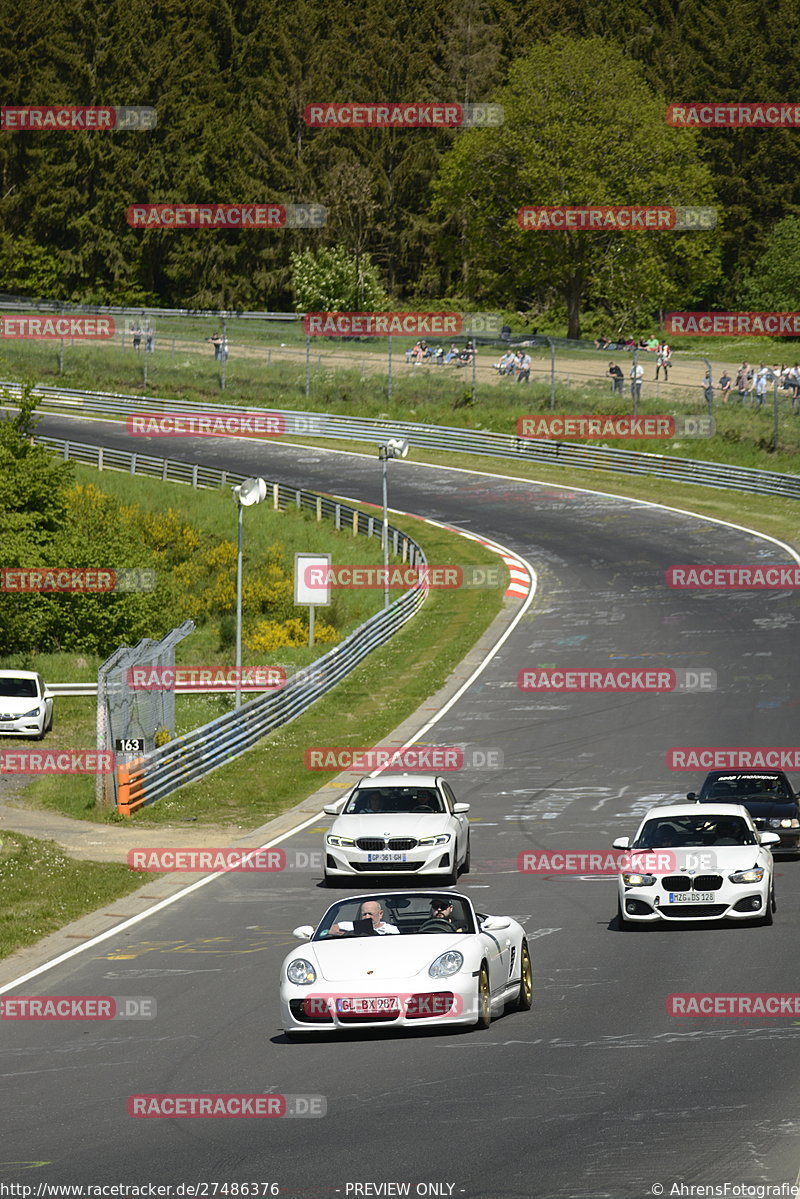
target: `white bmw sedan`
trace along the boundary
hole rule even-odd
[[[280,998],[283,1029],[290,1034],[329,1032],[354,1029],[472,1025],[483,1028],[506,1008],[528,1011],[532,1003],[532,974],[530,956],[524,929],[512,917],[478,914],[468,897],[452,892],[419,890],[347,897],[329,907],[316,929],[309,925],[294,929],[294,936],[309,943],[289,953],[280,970]]]
[[[53,695],[46,687],[40,675],[36,672],[20,670],[0,670],[0,735],[25,737],[41,740],[52,727],[53,719]]]
[[[469,804],[458,802],[447,780],[434,774],[400,774],[362,778],[348,795],[340,812],[338,805],[325,806],[325,813],[337,817],[324,839],[324,878],[327,885],[337,878],[365,875],[445,875],[450,885],[456,882],[459,871],[468,872],[470,863]]]
[[[612,842],[616,849],[630,850],[631,860],[619,875],[618,918],[621,929],[639,923],[704,921],[728,919],[772,924],[775,907],[774,886],[774,866],[770,846],[779,842],[778,834],[758,831],[748,811],[740,805],[710,802],[699,805],[692,803],[655,807],[646,814],[632,844],[627,836]]]

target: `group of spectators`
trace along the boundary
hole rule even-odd
[[[140,348],[143,338],[145,343],[145,352],[154,352],[155,332],[151,325],[149,318],[145,318],[141,326],[138,320],[134,321],[131,327],[132,345],[134,350],[138,352]]]
[[[462,367],[471,363],[475,353],[473,345],[469,343],[460,349],[455,343],[451,343],[450,351],[445,352],[441,345],[429,346],[426,340],[422,339],[418,341],[410,348],[405,351],[406,362],[416,366],[425,363],[436,365],[447,365],[453,363],[457,366]]]
[[[752,392],[754,407],[763,407],[769,387],[791,392],[792,408],[794,412],[800,411],[800,365],[796,362],[791,368],[784,364],[770,367],[762,363],[757,368],[744,361],[737,372],[734,383],[725,368],[718,384],[723,402],[727,404],[732,385],[738,393],[743,406],[748,406]],[[711,378],[707,370],[703,383],[705,398],[710,403],[713,398],[713,386]]]
[[[502,376],[516,378],[517,382],[528,382],[530,378],[531,358],[526,350],[520,349],[513,351],[509,348],[503,355],[499,361],[493,364],[493,368]]]

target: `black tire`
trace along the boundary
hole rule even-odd
[[[471,846],[470,838],[468,834],[467,843],[467,849],[463,866],[462,867],[462,874],[469,874],[470,870]]]
[[[52,709],[50,715],[45,731],[48,733],[52,731],[53,725],[53,712]]]
[[[506,1004],[507,1011],[515,1012],[520,1011],[529,1011],[532,1006],[532,971],[530,955],[527,941],[523,939],[521,945],[520,955],[521,973],[520,988],[517,996]]]
[[[624,913],[622,903],[620,899],[618,899],[617,917],[619,928],[624,931],[629,931],[633,928],[633,923],[627,920]]]
[[[774,893],[774,888],[770,894],[763,917],[759,920],[759,925],[763,927],[769,927],[773,925],[774,919],[773,914],[776,908]]]
[[[479,975],[477,997],[478,1017],[475,1028],[484,1030],[489,1028],[491,1021],[491,996],[488,969],[485,962],[481,966]]]

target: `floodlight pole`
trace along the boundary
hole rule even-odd
[[[389,554],[388,547],[388,502],[387,479],[387,465],[389,454],[387,445],[380,445],[378,454],[382,464],[382,496],[383,514],[382,537],[384,574],[385,581],[384,586],[384,609],[388,608],[389,604],[388,559]]]
[[[237,529],[238,534],[237,543],[237,576],[236,599],[236,681],[235,710],[239,710],[241,703],[241,674],[242,652],[242,552],[243,530],[242,507],[240,495],[236,492],[238,514]]]

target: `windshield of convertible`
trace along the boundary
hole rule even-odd
[[[363,787],[356,790],[348,801],[342,813],[343,815],[360,814],[358,815],[412,813],[442,813],[444,809],[441,797],[435,787]]]
[[[390,894],[344,900],[334,905],[325,915],[313,937],[315,941],[324,939],[337,940],[363,936],[390,935],[451,935],[455,933],[474,933],[476,929],[470,905],[464,899],[445,893],[428,892],[412,895]]]
[[[649,820],[644,826],[634,845],[633,849],[651,849],[718,846],[745,846],[758,844],[748,825],[742,817],[733,815],[698,815],[665,817]]]
[[[740,802],[744,800],[760,800],[766,802],[790,802],[791,796],[786,780],[780,776],[754,773],[732,773],[719,776],[705,784],[701,792],[701,800]]]

